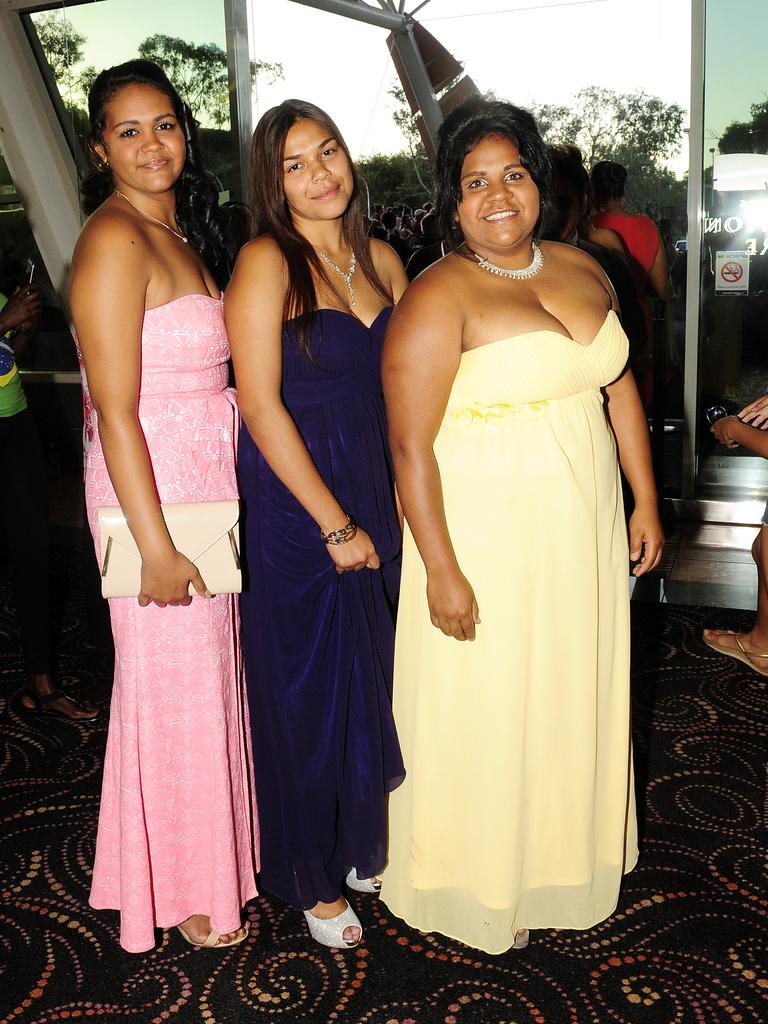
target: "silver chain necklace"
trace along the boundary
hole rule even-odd
[[[321,259],[343,279],[347,287],[349,293],[350,307],[354,308],[356,304],[356,300],[354,290],[352,284],[352,280],[357,264],[355,253],[352,252],[349,270],[345,272],[322,251],[316,250]]]
[[[147,219],[165,228],[188,245],[188,238],[181,233],[162,221],[148,214],[139,207],[126,195],[119,190],[115,188],[115,194],[123,198],[135,209],[143,216]]]
[[[543,253],[534,240],[532,246],[532,261],[527,267],[519,269],[508,269],[495,264],[473,252],[479,266],[493,274],[509,279],[518,280],[528,280],[537,274],[541,269],[544,262]]]

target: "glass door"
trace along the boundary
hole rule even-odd
[[[768,36],[768,6],[748,0],[707,0],[705,10],[704,152],[701,173],[703,208],[696,439],[696,497],[711,500],[742,501],[763,499],[768,493],[768,463],[742,449],[729,450],[716,443],[707,429],[706,409],[718,404],[731,414],[768,391],[768,84],[764,58],[764,41]]]

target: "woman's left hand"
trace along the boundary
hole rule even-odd
[[[710,431],[720,443],[729,448],[734,448],[739,446],[738,435],[743,426],[742,420],[736,416],[727,416],[719,419],[711,426]]]
[[[632,569],[632,574],[636,577],[643,575],[656,567],[659,563],[663,551],[664,541],[664,533],[656,507],[646,509],[637,507],[629,520],[629,536],[630,560],[635,563]]]

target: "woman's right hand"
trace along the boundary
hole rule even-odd
[[[199,595],[208,598],[212,596],[193,562],[174,548],[169,555],[159,559],[142,560],[141,577],[141,587],[138,597],[138,603],[142,608],[154,602],[158,607],[175,606],[188,606],[192,599],[189,593],[190,582]]]
[[[480,623],[479,610],[472,586],[459,569],[446,572],[428,574],[427,596],[432,624],[447,636],[451,636],[458,640],[474,640],[476,635],[476,625]]]
[[[354,537],[346,543],[326,546],[328,552],[335,564],[336,572],[340,574],[349,571],[359,571],[365,568],[378,569],[381,563],[372,540],[365,530],[358,527]]]
[[[764,395],[747,405],[738,412],[738,418],[754,427],[764,430],[768,429],[768,395]]]
[[[32,324],[40,314],[42,301],[40,290],[37,285],[30,285],[23,288],[16,288],[0,313],[0,334],[10,330],[20,329],[28,324]]]

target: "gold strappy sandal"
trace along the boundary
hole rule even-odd
[[[734,636],[737,644],[738,650],[718,643],[704,636],[702,638],[707,646],[719,653],[732,658],[745,664],[760,675],[768,676],[768,666],[762,668],[754,664],[752,659],[762,659],[768,662],[768,653],[747,652],[740,639],[747,634],[740,634],[735,631],[727,630],[719,630],[718,632]]]
[[[244,933],[241,937],[237,937],[226,942],[220,942],[220,933],[212,929],[203,943],[197,942],[184,930],[180,924],[176,926],[185,941],[194,946],[202,948],[216,948],[221,949],[240,944],[249,936],[250,921],[245,921],[243,925]]]

